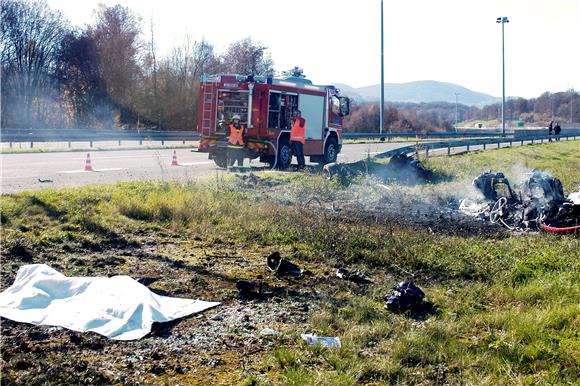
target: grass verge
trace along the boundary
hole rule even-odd
[[[405,215],[343,207],[341,211],[323,209],[324,204],[348,197],[361,201],[369,199],[368,181],[361,181],[346,188],[315,174],[265,174],[252,177],[229,176],[188,183],[129,183],[6,195],[0,198],[2,233],[2,288],[7,288],[20,264],[45,262],[70,275],[97,275],[159,273],[169,279],[154,289],[173,296],[215,296],[226,305],[238,304],[232,282],[239,278],[259,279],[267,275],[261,256],[275,249],[308,271],[304,278],[284,283],[268,276],[263,279],[272,287],[286,287],[279,300],[289,299],[287,318],[305,308],[309,312],[305,322],[280,322],[281,335],[269,346],[262,339],[256,349],[246,350],[243,340],[257,335],[260,328],[273,326],[254,323],[255,333],[242,337],[237,330],[229,332],[229,346],[211,353],[221,361],[207,362],[207,352],[186,350],[177,354],[157,351],[194,329],[202,332],[209,327],[185,320],[171,335],[158,337],[136,365],[127,350],[140,350],[148,342],[122,345],[103,342],[105,350],[84,349],[71,356],[68,343],[48,338],[52,365],[64,370],[78,366],[79,371],[61,382],[81,383],[83,363],[96,363],[107,370],[94,370],[93,378],[105,382],[324,385],[390,384],[574,384],[580,381],[580,316],[580,239],[540,234],[513,237],[504,233],[442,232],[417,225],[412,210]],[[562,177],[568,190],[580,176],[570,144],[561,143],[428,160],[430,166],[445,174],[466,178],[486,167],[500,170],[523,158],[527,168],[549,166],[554,175]],[[396,315],[383,310],[383,298],[397,281],[411,277],[425,292],[434,306],[422,313]],[[42,352],[35,354],[27,342],[24,347],[3,351],[3,376],[8,383],[36,383],[34,368],[42,363]],[[336,350],[305,346],[298,335],[305,332],[341,337],[342,347]],[[375,282],[363,287],[333,277],[336,267],[362,268]],[[446,185],[410,188],[402,194],[434,195]],[[201,372],[185,371],[183,362],[170,368],[170,358],[198,364]],[[5,348],[18,336],[2,334]],[[245,308],[263,306],[256,302],[243,302]],[[319,205],[306,205],[312,197],[323,202]],[[393,200],[394,195],[383,195],[375,201]],[[131,366],[123,365],[125,356],[131,359]]]

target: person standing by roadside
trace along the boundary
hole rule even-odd
[[[291,127],[291,135],[290,140],[293,153],[297,157],[298,165],[297,170],[304,169],[305,165],[304,150],[305,139],[306,123],[305,119],[301,117],[301,110],[296,110],[294,119],[293,123]]]
[[[554,130],[555,140],[558,141],[560,140],[560,137],[559,137],[561,130],[561,128],[558,122],[557,121],[555,128],[554,126]]]
[[[237,162],[237,167],[242,167],[244,158],[243,156],[244,144],[244,127],[240,124],[240,115],[235,115],[232,117],[232,121],[229,126],[228,145],[228,157],[232,167],[234,162]]]
[[[553,135],[553,121],[551,121],[548,127],[548,135],[551,136]],[[550,136],[549,138],[549,142],[552,142],[552,138]]]

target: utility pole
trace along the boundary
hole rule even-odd
[[[381,0],[381,77],[380,110],[380,134],[383,135],[384,121],[384,44],[383,9],[383,0]]]
[[[570,93],[570,100],[569,104],[570,112],[570,116],[569,123],[572,124],[573,120],[573,109],[574,95],[575,93],[573,88],[572,87],[569,89]]]
[[[496,20],[497,23],[501,23],[502,27],[502,136],[506,137],[505,136],[505,114],[504,110],[505,106],[505,56],[504,33],[504,27],[505,23],[509,23],[508,17],[498,17]]]
[[[151,40],[150,43],[150,51],[152,59],[153,69],[153,77],[154,99],[154,105],[155,113],[157,120],[157,130],[161,129],[160,118],[160,112],[158,96],[157,68],[156,57],[156,47],[154,37],[154,25],[153,18],[151,18],[150,21]]]
[[[454,129],[455,127],[455,132],[457,132],[458,118],[458,97],[460,94],[461,93],[455,92],[455,106],[456,104],[455,113],[455,124]]]

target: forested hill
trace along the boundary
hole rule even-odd
[[[457,98],[460,103],[471,106],[482,106],[492,104],[501,99],[484,93],[477,92],[455,84],[428,80],[403,83],[385,83],[384,91],[385,95],[385,100],[391,102],[410,102],[414,103],[429,102],[444,102],[455,103],[455,98],[457,93]],[[380,84],[357,88],[352,87],[344,84],[338,84],[337,87],[339,87],[345,95],[350,96],[359,101],[378,101],[380,98]]]
[[[481,107],[464,105],[463,103],[447,102],[412,103],[408,102],[386,102],[385,109],[385,129],[395,131],[447,131],[453,128],[457,119],[459,126],[463,126],[462,122],[468,121],[472,122],[477,121],[487,122],[491,125],[499,126],[501,119],[501,101]],[[522,122],[527,126],[540,126],[547,127],[550,121],[563,123],[580,122],[580,93],[570,90],[565,92],[551,93],[546,92],[537,98],[526,99],[522,98],[506,99],[505,114],[509,127],[514,127],[518,122]],[[345,121],[345,125],[351,132],[366,132],[379,129],[379,105],[378,101],[364,102],[356,99],[352,104],[351,114]]]

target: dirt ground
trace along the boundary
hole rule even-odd
[[[148,246],[146,235],[137,246],[122,248],[107,248],[102,251],[86,254],[81,252],[52,257],[47,254],[40,258],[56,269],[67,271],[72,269],[85,275],[108,274],[127,274],[135,278],[149,278],[152,291],[163,295],[221,301],[221,305],[204,313],[172,322],[154,325],[152,333],[143,339],[135,341],[114,341],[92,333],[78,333],[57,327],[34,326],[2,319],[2,352],[3,384],[100,384],[104,383],[157,384],[176,377],[190,383],[207,381],[213,373],[217,378],[231,376],[224,368],[249,369],[257,356],[278,340],[278,336],[260,333],[266,328],[282,331],[288,326],[305,322],[317,295],[309,289],[316,279],[306,276],[295,282],[274,278],[261,256],[239,255],[224,246],[223,255],[207,254],[193,243],[183,240]],[[240,299],[234,284],[239,277],[263,281],[263,294],[255,299]],[[5,271],[2,282],[3,289],[12,283]],[[12,256],[14,270],[22,263],[17,256]]]
[[[110,340],[93,333],[78,333],[57,327],[34,326],[2,319],[2,384],[145,384],[209,384],[232,384],[240,382],[249,374],[259,374],[269,370],[263,354],[270,348],[296,338],[284,332],[307,329],[307,320],[318,308],[320,300],[346,287],[354,291],[366,291],[353,283],[347,283],[335,277],[336,267],[309,266],[309,262],[299,262],[306,271],[302,278],[294,279],[277,278],[266,266],[265,251],[246,250],[225,244],[207,251],[202,240],[184,240],[175,235],[168,235],[164,243],[155,242],[153,235],[142,234],[133,245],[122,247],[106,246],[97,252],[75,251],[59,256],[45,252],[33,261],[43,261],[62,271],[73,271],[86,276],[126,274],[134,278],[150,278],[149,286],[154,292],[165,295],[223,302],[220,306],[200,314],[172,322],[155,325],[151,334],[141,340],[124,342]],[[435,217],[416,212],[416,221],[405,226],[428,226],[433,232],[466,235],[485,232],[497,235],[499,228],[489,228],[484,222],[475,228],[472,220],[459,221],[450,211]],[[241,299],[235,287],[236,279],[251,279],[262,283],[263,293],[253,299]],[[393,221],[405,223],[401,218],[387,217],[377,210],[373,212],[341,212],[341,216],[363,216],[368,221]],[[18,267],[23,263],[22,256],[6,256],[11,262],[10,272],[2,272],[2,288],[8,288]],[[368,270],[375,279],[382,274]]]

